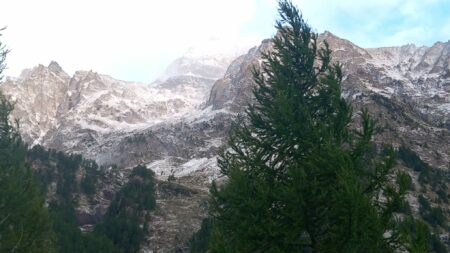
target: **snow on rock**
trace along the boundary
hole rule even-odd
[[[163,82],[172,77],[183,76],[200,77],[215,80],[222,77],[231,62],[240,55],[245,54],[248,48],[219,39],[211,39],[203,42],[203,43],[190,47],[186,53],[181,57],[177,59],[169,65],[163,75],[159,78],[158,82]]]
[[[20,129],[24,136],[25,141],[36,144],[41,142],[47,132],[58,124],[57,114],[58,108],[62,101],[66,92],[68,83],[68,75],[53,61],[49,67],[41,65],[23,71],[20,77],[16,78],[6,78],[5,82],[1,84],[0,88],[7,97],[8,95],[15,104],[15,108],[12,114],[14,118],[20,119]]]
[[[165,180],[171,175],[173,175],[176,177],[181,177],[197,173],[207,174],[212,177],[216,177],[219,175],[219,171],[217,163],[217,157],[215,156],[210,158],[203,157],[199,158],[193,158],[189,160],[185,161],[175,157],[167,157],[164,159],[154,161],[151,163],[147,164],[147,167],[155,172],[156,176],[160,179]]]
[[[158,173],[163,173],[165,177],[170,172],[180,176],[199,172],[214,165],[212,160],[225,140],[230,124],[252,99],[252,67],[262,65],[261,53],[272,49],[271,40],[264,40],[260,46],[250,49],[246,54],[239,56],[243,50],[215,50],[221,47],[205,46],[191,50],[171,64],[164,75],[151,85],[123,81],[91,71],[77,71],[72,77],[68,76],[56,62],[51,62],[48,67],[42,65],[26,70],[17,78],[7,78],[0,88],[17,103],[13,116],[21,118],[21,130],[27,142],[66,151],[79,152],[104,164],[117,163],[126,166],[140,163],[149,164]],[[345,74],[343,81],[343,95],[353,101],[361,100],[366,105],[373,103],[367,98],[372,94],[380,95],[386,99],[404,101],[425,120],[437,126],[450,125],[450,80],[450,43],[437,43],[431,47],[418,47],[411,45],[396,47],[364,49],[329,32],[319,35],[319,43],[326,39],[333,51],[333,59],[341,63]]]
[[[123,81],[91,71],[78,71],[71,77],[66,74],[58,63],[52,62],[47,66],[40,65],[32,69],[24,70],[19,78],[7,78],[0,88],[17,103],[12,116],[21,118],[21,131],[26,141],[33,145],[41,144],[49,148],[82,154],[103,164],[117,163],[124,167],[133,166],[139,163],[155,163],[151,168],[167,177],[170,170],[176,177],[183,177],[193,173],[204,173],[213,176],[217,173],[215,156],[222,143],[225,129],[222,122],[216,118],[233,117],[227,110],[217,111],[205,106],[211,87],[219,75],[207,76],[191,72],[186,75],[173,76],[166,80],[155,85]],[[205,65],[216,67],[229,64],[225,61],[218,65],[215,58],[209,59],[196,56]],[[144,155],[147,151],[152,149],[159,150]],[[149,146],[141,148],[144,143]]]

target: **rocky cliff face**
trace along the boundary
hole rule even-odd
[[[37,143],[43,140],[48,131],[56,126],[58,122],[57,119],[58,108],[62,101],[68,85],[69,76],[61,69],[57,63],[53,62],[47,67],[40,65],[31,69],[25,69],[17,79],[7,78],[1,87],[5,94],[10,96],[15,103],[15,109],[12,116],[20,120],[21,130],[26,141],[30,143]]]
[[[410,144],[424,155],[424,159],[441,168],[446,168],[449,162],[448,145],[439,144],[440,140],[448,143],[450,131],[449,125],[450,71],[449,60],[450,42],[444,43],[439,42],[431,47],[418,47],[411,45],[396,47],[367,49],[361,48],[346,40],[337,37],[328,31],[318,37],[319,44],[326,39],[333,52],[333,61],[342,65],[344,75],[343,82],[343,94],[356,108],[367,107],[378,120],[381,127],[387,129],[384,134],[379,135],[380,141],[393,142],[397,145],[405,143]],[[251,49],[247,55],[239,57],[230,66],[225,76],[214,84],[207,104],[215,110],[226,108],[231,111],[238,112],[252,99],[252,67],[261,64],[261,53],[271,49],[271,40],[265,40],[259,47]],[[425,145],[431,146],[428,151],[421,147]]]
[[[396,145],[404,144],[414,149],[433,165],[446,170],[449,162],[448,143],[450,133],[448,125],[449,115],[449,87],[450,81],[448,74],[450,69],[448,65],[450,42],[444,43],[439,42],[430,47],[417,47],[410,45],[399,47],[364,49],[357,47],[350,42],[336,37],[330,33],[325,33],[323,37],[330,43],[334,52],[334,60],[342,63],[344,74],[343,87],[345,96],[357,107],[367,106],[379,123],[380,127],[386,130],[378,136],[379,141],[392,142]],[[341,55],[352,55],[352,57],[346,57]]]
[[[166,180],[169,175],[174,175],[178,183],[195,191],[185,198],[161,190],[158,204],[165,207],[154,214],[154,225],[157,229],[151,234],[144,248],[148,250],[183,249],[189,233],[199,227],[201,218],[205,216],[205,192],[211,180],[219,176],[216,161],[217,152],[224,143],[231,123],[252,99],[252,69],[262,63],[261,53],[272,49],[271,40],[266,40],[259,46],[232,61],[214,59],[210,60],[181,58],[170,66],[166,77],[150,85],[120,81],[91,71],[79,71],[71,78],[55,63],[25,71],[19,78],[6,80],[0,87],[7,94],[17,101],[14,115],[22,119],[22,133],[29,143],[42,143],[48,147],[80,153],[102,164],[117,164],[124,167],[145,164],[154,171],[160,180]],[[319,38],[319,42],[327,40],[333,52],[333,60],[342,64],[344,75],[343,94],[355,107],[355,112],[362,107],[368,108],[378,123],[377,142],[392,143],[396,146],[404,145],[416,151],[422,159],[443,171],[448,171],[450,143],[450,43],[437,43],[431,47],[418,47],[411,45],[397,47],[365,49],[325,31]],[[184,222],[190,223],[189,228],[176,231],[175,226]],[[409,199],[417,212],[417,197],[413,194]],[[415,181],[418,177],[417,172],[408,171]],[[187,212],[179,212],[178,206],[186,207]],[[189,210],[197,214],[186,215]]]

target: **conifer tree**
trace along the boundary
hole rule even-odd
[[[31,170],[27,165],[25,160],[27,148],[21,139],[16,127],[10,124],[10,114],[13,109],[13,105],[0,91],[0,252],[21,252],[25,253],[36,252],[54,252],[53,234],[50,219],[42,197],[39,191],[33,174]],[[0,43],[0,76],[5,67],[5,59],[7,52],[4,46]]]
[[[228,179],[227,183],[219,188],[215,183],[211,188],[212,198],[210,211],[213,225],[210,246],[212,252],[393,252],[398,248],[404,248],[395,213],[399,207],[407,187],[408,180],[405,175],[394,171],[394,152],[390,147],[378,148],[371,140],[374,130],[374,122],[365,109],[359,115],[359,122],[353,122],[357,127],[351,127],[353,113],[352,108],[341,96],[342,71],[339,65],[331,63],[331,52],[326,41],[319,43],[318,36],[304,20],[296,7],[290,1],[279,1],[279,20],[276,24],[277,34],[272,41],[274,49],[262,55],[263,61],[261,68],[255,68],[253,74],[255,102],[248,107],[243,118],[234,126],[230,136],[228,148],[221,154],[218,161],[221,171]]]

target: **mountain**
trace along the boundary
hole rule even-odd
[[[246,52],[242,47],[226,45],[215,40],[210,40],[197,47],[192,47],[181,57],[177,59],[169,65],[161,77],[151,84],[151,86],[161,90],[166,90],[180,94],[199,101],[203,104],[208,98],[212,87],[217,80],[223,77],[229,66],[233,60]]]
[[[390,133],[389,138],[385,136],[384,141],[394,141],[398,146],[405,142],[424,155],[424,159],[441,168],[447,168],[449,160],[447,144],[440,144],[441,141],[448,140],[450,104],[450,57],[449,53],[450,42],[444,43],[439,42],[430,47],[417,47],[413,45],[409,45],[398,47],[364,49],[355,45],[349,41],[338,37],[329,32],[319,35],[318,42],[327,41],[333,53],[333,60],[342,65],[344,75],[342,84],[344,96],[358,108],[366,106],[385,128],[392,128],[384,134]],[[234,112],[242,112],[242,107],[251,101],[252,93],[252,66],[258,66],[261,62],[261,52],[266,52],[272,48],[270,40],[265,40],[259,47],[251,49],[247,55],[237,58],[230,66],[225,76],[214,84],[207,105],[216,110],[222,110],[227,109]],[[419,147],[419,143],[429,145],[432,151]]]
[[[204,104],[215,81],[211,76],[206,77],[189,75],[173,76],[162,82],[149,85],[122,81],[91,71],[78,71],[72,77],[68,76],[55,61],[48,66],[41,65],[25,72],[19,78],[8,78],[0,86],[3,92],[17,102],[12,116],[20,118],[22,135],[29,144],[41,144],[48,148],[74,153],[81,153],[87,158],[93,159],[107,168],[113,164],[122,170],[118,175],[120,180],[114,185],[122,185],[126,182],[129,169],[138,164],[146,164],[156,171],[159,179],[164,181],[171,175],[175,175],[179,184],[173,182],[169,184],[158,183],[158,206],[151,219],[152,234],[143,248],[164,249],[176,247],[185,244],[206,214],[207,191],[206,186],[217,173],[216,156],[226,132],[220,113],[204,108]],[[77,218],[80,226],[91,226],[93,221],[98,221],[105,209],[99,212],[98,204],[80,201],[77,211]],[[106,177],[97,184],[102,185],[111,184]],[[198,171],[201,177],[190,177],[193,171]],[[95,195],[102,199],[105,193],[99,192]]]
[[[166,185],[157,194],[157,209],[153,215],[150,227],[154,228],[142,248],[149,250],[183,251],[192,232],[200,227],[200,222],[206,215],[207,189],[211,181],[220,177],[216,162],[218,152],[225,142],[231,125],[252,99],[252,69],[262,64],[261,53],[272,50],[271,40],[265,40],[260,44],[239,57],[229,56],[205,56],[193,51],[176,60],[159,80],[149,85],[122,81],[90,71],[78,71],[70,78],[55,61],[48,66],[41,65],[23,72],[19,78],[7,78],[0,88],[16,102],[15,116],[21,119],[21,131],[27,142],[65,151],[79,153],[103,165],[116,164],[126,170],[138,164],[143,164],[155,171],[158,179],[164,181],[173,176],[177,185]],[[419,196],[424,195],[431,201],[433,208],[441,207],[447,210],[445,187],[449,186],[448,166],[450,162],[450,42],[439,42],[430,47],[418,47],[414,45],[382,48],[362,48],[329,32],[319,35],[318,43],[328,42],[333,52],[333,61],[341,63],[343,70],[343,95],[355,106],[355,119],[360,108],[367,108],[377,121],[378,127],[375,139],[378,143],[392,143],[395,147],[408,149],[430,167],[426,181],[422,181],[425,172],[414,168],[406,161],[399,160],[398,168],[407,171],[410,175],[416,188],[408,194],[408,201],[413,212],[420,213]],[[441,228],[440,236],[448,238],[448,230]],[[443,197],[436,192],[444,191]]]
[[[212,38],[201,43],[195,46],[190,47],[183,55],[175,60],[167,67],[165,71],[154,83],[160,83],[165,81],[170,78],[180,76],[185,76],[198,77],[212,80],[216,80],[222,77],[231,62],[236,58],[246,52],[248,48],[246,48],[241,45],[237,45]]]

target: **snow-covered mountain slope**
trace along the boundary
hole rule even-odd
[[[158,89],[171,91],[189,98],[199,100],[205,102],[209,96],[210,91],[213,85],[218,79],[222,78],[231,62],[236,58],[246,53],[242,46],[230,45],[224,44],[217,40],[209,40],[202,44],[195,47],[191,47],[183,56],[177,59],[168,66],[165,71],[151,86]]]
[[[227,62],[231,61],[231,56],[222,55],[221,70],[204,77],[199,71],[194,75],[184,73],[182,68],[175,72],[180,75],[171,76],[163,82],[156,82],[150,85],[122,81],[90,71],[78,71],[70,78],[57,63],[53,61],[48,67],[41,65],[25,72],[18,78],[8,78],[0,87],[4,93],[16,100],[16,108],[13,116],[21,119],[21,131],[26,141],[32,144],[42,144],[47,147],[70,152],[80,153],[103,164],[115,163],[126,167],[142,163],[154,164],[153,169],[158,172],[160,177],[165,178],[170,174],[186,175],[195,170],[198,164],[202,165],[199,170],[212,172],[203,173],[206,181],[217,172],[215,164],[215,156],[225,134],[225,128],[221,119],[212,124],[213,118],[221,118],[221,113],[203,108],[212,86],[218,77],[226,71]],[[184,59],[201,59],[202,66],[198,69],[207,69],[208,64],[217,67],[217,55],[211,56],[210,60],[205,56],[200,56],[190,52]],[[185,167],[176,167],[181,163],[186,163]],[[209,161],[195,163],[196,159]]]
[[[66,139],[57,140],[58,135],[76,135],[78,131],[94,133],[100,135],[118,131],[130,131],[175,118],[197,107],[203,100],[202,96],[196,95],[195,86],[188,93],[184,90],[172,90],[150,87],[144,84],[120,81],[105,75],[101,75],[91,71],[78,71],[71,79],[63,72],[56,72],[52,67],[58,64],[53,62],[47,67],[40,65],[26,72],[16,79],[9,78],[1,87],[3,91],[16,102],[16,108],[13,115],[21,120],[21,129],[27,141],[35,143],[42,143],[66,149],[71,149],[77,145],[73,143],[68,143]]]
[[[98,144],[105,135],[118,132],[128,132],[179,117],[195,108],[202,102],[198,97],[185,95],[179,92],[147,86],[143,84],[120,81],[104,75],[100,75],[91,71],[81,71],[75,73],[68,84],[68,88],[62,102],[58,108],[58,124],[56,128],[51,129],[49,133],[44,139],[44,144],[53,148],[82,152],[86,146]]]
[[[242,112],[244,106],[251,100],[252,78],[251,69],[261,63],[261,52],[271,50],[271,40],[264,40],[261,45],[252,49],[229,64],[231,56],[218,54],[202,55],[193,50],[174,62],[168,69],[165,78],[150,85],[122,81],[90,71],[78,71],[70,78],[57,63],[53,62],[47,67],[41,65],[30,70],[25,70],[21,76],[15,79],[9,78],[1,86],[3,91],[17,101],[14,116],[21,118],[21,130],[26,140],[31,143],[41,143],[48,147],[81,153],[102,163],[117,163],[127,166],[142,163],[164,162],[169,170],[192,159],[211,158],[212,153],[204,158],[204,150],[216,150],[224,140],[226,130],[236,113]],[[417,47],[413,45],[398,47],[364,49],[344,39],[339,38],[329,32],[319,35],[319,41],[327,40],[333,51],[333,59],[341,63],[345,74],[343,86],[345,96],[358,105],[369,105],[374,111],[387,106],[386,101],[402,109],[422,127],[419,134],[404,122],[400,122],[394,126],[398,144],[406,140],[419,142],[420,136],[434,135],[426,141],[436,144],[449,129],[450,97],[450,43],[437,43],[431,47]],[[436,150],[440,157],[430,155],[429,160],[442,167],[449,161],[444,146],[442,150]],[[406,117],[400,117],[393,121],[385,119],[387,126]],[[386,109],[387,116],[398,113]],[[137,146],[132,143],[140,139]],[[161,171],[162,164],[156,170]],[[170,162],[179,159],[178,163]]]
[[[249,49],[241,45],[230,44],[218,39],[205,40],[203,43],[191,47],[180,57],[174,61],[167,67],[165,71],[158,79],[155,83],[161,83],[172,77],[182,76],[201,77],[199,78],[218,80],[216,79],[222,78],[232,60],[245,53]]]

